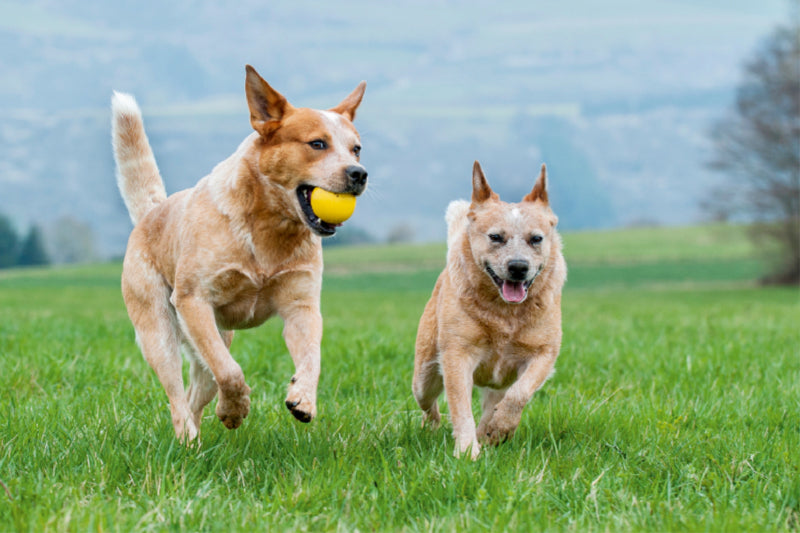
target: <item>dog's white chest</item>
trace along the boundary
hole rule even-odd
[[[503,350],[493,350],[485,353],[478,363],[473,373],[473,381],[475,386],[502,389],[506,388],[512,384],[517,380],[519,369],[522,363],[519,358],[507,353]]]
[[[258,326],[273,315],[275,311],[271,298],[272,292],[269,281],[260,279],[259,277],[241,269],[229,268],[220,272],[213,278],[209,291],[217,322],[223,329],[243,329]]]

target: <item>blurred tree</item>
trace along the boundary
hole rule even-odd
[[[90,226],[70,215],[64,215],[47,227],[46,241],[49,247],[48,253],[54,263],[73,263],[88,262],[96,259],[94,247],[94,236]]]
[[[0,268],[7,268],[12,266],[16,263],[19,240],[17,233],[10,220],[5,216],[0,213]]]
[[[414,240],[415,232],[414,228],[410,223],[404,222],[396,225],[391,228],[387,236],[387,243],[393,244],[410,242]]]
[[[744,68],[744,76],[738,88],[734,107],[713,127],[711,135],[714,154],[709,166],[726,174],[729,180],[713,192],[704,205],[715,218],[720,219],[744,215],[756,222],[751,236],[766,253],[777,248],[779,255],[775,270],[763,281],[773,283],[800,283],[800,24],[794,23],[791,27],[779,28],[773,32]]]
[[[40,228],[36,225],[32,225],[26,237],[22,242],[18,259],[17,264],[21,266],[32,266],[49,264],[49,259],[45,250],[44,242]]]
[[[326,238],[322,240],[323,246],[330,247],[330,246],[351,245],[372,243],[376,240],[370,233],[363,229],[356,226],[345,225],[337,230],[336,234],[330,238]]]

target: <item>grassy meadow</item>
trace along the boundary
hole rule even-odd
[[[751,282],[766,267],[754,257],[742,228],[724,226],[696,228],[658,228],[569,234],[563,239],[570,272],[563,300],[564,340],[555,375],[527,406],[517,435],[499,448],[487,448],[476,462],[454,458],[448,419],[436,433],[423,429],[410,389],[416,324],[444,260],[444,245],[409,245],[327,249],[323,297],[324,334],[318,418],[307,426],[294,420],[282,403],[293,368],[275,319],[256,329],[237,333],[232,350],[252,388],[252,412],[239,430],[227,431],[208,407],[202,426],[202,446],[185,449],[174,440],[164,391],[139,352],[119,292],[120,264],[0,272],[0,531],[120,531],[407,530],[724,531],[798,530],[800,520],[800,294],[796,289],[764,289]]]

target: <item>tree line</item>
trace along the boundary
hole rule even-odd
[[[22,236],[18,235],[11,221],[5,216],[0,213],[0,268],[8,268],[18,266],[28,266],[47,265],[51,262],[46,250],[42,230],[36,225],[31,225],[26,235]]]
[[[19,234],[14,225],[8,217],[0,213],[0,269],[6,268],[56,264],[95,262],[99,257],[96,251],[93,231],[89,225],[71,215],[62,215],[43,227],[33,223],[25,234]]]

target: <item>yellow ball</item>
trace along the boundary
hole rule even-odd
[[[334,193],[320,188],[314,188],[311,193],[310,202],[313,212],[323,221],[330,224],[341,224],[352,216],[356,205],[356,197],[349,194]]]

